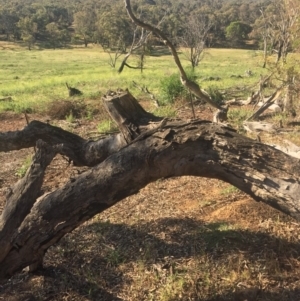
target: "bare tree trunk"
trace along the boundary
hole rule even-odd
[[[282,54],[283,48],[283,41],[281,40],[277,43],[279,43],[277,54],[276,64],[278,64],[281,58],[283,53]]]
[[[300,160],[291,157],[271,147],[242,136],[229,128],[206,121],[198,120],[187,122],[176,119],[160,119],[144,111],[130,95],[131,105],[127,106],[126,94],[105,97],[111,115],[121,127],[121,132],[124,133],[123,140],[117,135],[110,141],[114,147],[106,149],[101,160],[95,158],[94,162],[102,162],[69,182],[63,187],[47,195],[39,196],[45,170],[55,153],[75,155],[79,162],[83,162],[93,153],[89,148],[78,151],[86,143],[83,138],[71,136],[75,143],[73,147],[71,141],[66,141],[66,145],[50,146],[41,142],[37,144],[38,150],[32,165],[24,178],[13,187],[7,198],[7,203],[0,218],[0,279],[5,279],[27,266],[33,270],[42,265],[43,256],[49,247],[57,242],[66,234],[95,215],[136,192],[149,183],[163,177],[187,175],[215,178],[231,183],[257,200],[265,203],[300,220]],[[32,145],[22,135],[32,127],[30,123],[23,131],[0,134],[0,150],[16,149],[16,144],[22,147]],[[64,138],[59,131],[56,129],[46,135],[49,142],[56,144]],[[96,158],[101,152],[100,146],[95,153]],[[35,129],[37,138],[43,135]],[[45,129],[40,127],[43,134]]]
[[[261,67],[266,68],[267,58],[267,36],[264,35],[263,38],[264,44],[263,42],[264,46],[263,51],[264,55],[263,62],[263,66]]]
[[[126,63],[128,59],[132,54],[135,51],[142,47],[143,47],[143,53],[141,57],[141,66],[138,68],[142,70],[141,71],[142,73],[143,67],[143,58],[145,51],[145,45],[147,42],[147,40],[151,34],[151,31],[150,33],[146,33],[143,28],[142,31],[142,33],[140,38],[137,42],[136,39],[136,37],[137,27],[134,32],[132,44],[128,52],[123,59],[121,64],[118,70],[118,73],[121,73],[126,65],[127,66],[129,65]]]

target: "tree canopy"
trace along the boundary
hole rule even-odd
[[[62,47],[69,43],[81,43],[86,46],[90,43],[99,43],[114,47],[121,44],[124,48],[132,42],[132,30],[127,30],[130,26],[121,0],[103,0],[99,1],[93,0],[82,1],[78,0],[64,0],[60,1],[44,0],[37,2],[33,0],[16,1],[0,0],[0,40],[23,41],[30,47],[35,43],[42,43],[44,47]],[[205,21],[205,43],[212,47],[229,47],[238,40],[241,45],[251,30],[259,30],[263,18],[261,12],[270,14],[279,7],[284,7],[283,13],[291,15],[290,7],[294,8],[294,1],[266,0],[261,1],[253,0],[205,0],[201,1],[191,0],[186,1],[180,0],[157,0],[155,5],[149,5],[145,0],[136,0],[133,4],[133,10],[149,23],[155,25],[161,20],[160,28],[172,39],[184,38],[186,34],[186,25],[194,15]],[[258,45],[262,37],[255,34],[251,36],[254,41],[253,45]],[[275,32],[280,31],[278,23]],[[282,19],[282,15],[276,15]]]

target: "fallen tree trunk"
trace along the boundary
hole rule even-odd
[[[0,152],[6,152],[14,150],[19,150],[25,148],[34,147],[37,141],[41,139],[51,145],[55,145],[62,144],[59,153],[67,157],[73,162],[75,166],[94,166],[106,159],[111,154],[119,150],[134,139],[144,131],[154,126],[155,128],[155,123],[162,119],[147,112],[140,106],[135,98],[129,92],[120,91],[116,92],[110,92],[104,96],[103,101],[105,108],[118,125],[121,133],[116,135],[107,136],[106,138],[95,141],[87,140],[77,135],[64,130],[58,127],[38,121],[33,121],[21,131],[0,133]]]
[[[282,91],[282,88],[278,88],[263,104],[256,112],[247,119],[247,121],[254,120],[255,120],[264,112],[270,107],[274,104],[275,100],[279,97]]]
[[[123,95],[113,95],[109,102],[109,110],[119,124],[123,125],[124,141],[111,151],[106,152],[107,158],[103,154],[101,163],[68,182],[65,186],[51,193],[37,198],[47,164],[42,164],[42,169],[33,177],[29,171],[23,180],[26,184],[36,181],[37,185],[31,185],[36,193],[30,194],[30,189],[26,190],[27,196],[26,210],[16,210],[24,201],[22,189],[13,188],[7,199],[7,203],[0,218],[0,237],[5,241],[0,244],[0,279],[6,279],[23,268],[28,266],[33,270],[42,265],[43,256],[49,247],[57,242],[65,235],[98,213],[103,211],[126,197],[136,193],[147,184],[160,178],[187,175],[215,178],[228,182],[251,196],[257,201],[261,201],[300,220],[300,164],[298,159],[293,158],[274,148],[240,135],[230,128],[203,120],[186,121],[175,119],[159,119],[140,108],[134,99],[129,107],[125,100],[127,93]],[[80,153],[77,148],[87,142],[79,141],[72,147],[72,141],[58,146],[55,151],[66,155]],[[64,136],[59,136],[60,132],[53,131],[45,137],[48,142],[61,143]],[[5,133],[0,135],[0,149],[4,149],[4,144],[9,142],[9,137],[14,137],[15,133]],[[29,145],[20,140],[19,145]],[[35,160],[32,168],[40,163]],[[122,111],[121,115],[113,115]],[[101,152],[99,148],[95,156]],[[69,151],[65,152],[66,144]],[[11,222],[13,217],[17,222]],[[53,152],[51,146],[49,152]]]

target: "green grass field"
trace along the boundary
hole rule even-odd
[[[29,51],[25,48],[14,46],[6,47],[2,44],[0,49],[0,98],[11,97],[14,101],[0,101],[0,112],[9,110],[20,112],[27,108],[33,111],[44,111],[49,102],[68,98],[68,93],[65,82],[85,92],[81,98],[88,99],[97,97],[110,89],[127,88],[137,97],[142,96],[140,91],[133,86],[132,81],[136,81],[140,86],[145,85],[159,100],[161,92],[161,80],[178,71],[171,55],[161,55],[147,56],[143,73],[138,70],[125,68],[121,75],[109,65],[109,57],[99,46],[91,46],[87,48],[81,48],[50,50],[35,50]],[[234,86],[243,86],[256,83],[260,75],[266,73],[266,70],[261,68],[261,55],[256,51],[229,49],[209,49],[200,64],[195,71],[198,83],[205,89],[212,87],[223,89]],[[246,69],[251,69],[254,75],[249,78],[237,78],[231,76],[244,75]],[[185,68],[189,70],[189,63],[181,52],[180,57]],[[137,58],[133,56],[128,62],[135,66]],[[218,81],[210,80],[209,77],[221,77]],[[117,63],[117,68],[120,64],[121,57]]]

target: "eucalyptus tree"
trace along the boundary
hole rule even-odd
[[[79,11],[74,14],[74,26],[75,34],[80,38],[83,40],[85,47],[87,47],[88,43],[93,40],[93,37],[95,33],[96,16],[96,12],[94,10],[90,9],[84,9],[86,10]]]
[[[249,33],[252,31],[252,27],[250,25],[240,21],[233,21],[235,22],[231,22],[230,25],[226,27],[226,38],[230,39],[233,43],[238,44],[240,44],[243,40],[247,38]]]
[[[179,40],[184,47],[189,50],[188,51],[185,56],[191,64],[193,71],[196,66],[197,67],[201,59],[203,54],[206,47],[206,43],[208,39],[209,32],[213,24],[211,19],[207,15],[197,14],[193,14],[189,16],[183,26],[183,32],[182,36]]]
[[[277,65],[281,59],[283,63],[286,63],[288,53],[293,49],[293,44],[299,35],[299,27],[300,5],[299,1],[289,0],[273,0],[265,9],[261,9],[261,17],[256,22],[256,30],[260,32],[263,38],[264,45],[265,61],[266,63],[266,52],[269,48],[271,51],[276,53],[276,63]]]
[[[132,43],[132,38],[134,34],[135,27],[133,25],[128,19],[123,7],[117,6],[112,9],[108,9],[105,11],[100,11],[98,14],[98,22],[96,22],[96,38],[97,40],[104,50],[104,51],[108,53],[110,58],[109,63],[111,67],[115,68],[117,60],[122,54],[126,53],[127,49]]]
[[[51,22],[46,25],[47,40],[48,40],[50,44],[54,49],[66,43],[69,39],[69,33],[66,29],[61,27],[59,23],[55,22]]]
[[[27,17],[20,18],[19,22],[17,23],[19,28],[20,28],[21,33],[21,37],[24,42],[27,46],[29,51],[30,50],[34,44],[36,40],[36,34],[38,30],[38,28],[37,23],[33,21],[33,18],[26,16]]]
[[[297,36],[299,32],[297,24],[299,20],[300,12],[300,5],[299,1],[287,0],[281,1],[277,0],[273,2],[276,10],[276,14],[273,17],[272,23],[271,23],[274,28],[274,34],[276,38],[276,45],[277,58],[276,62],[277,64],[281,58],[283,62],[286,63],[287,56],[292,47],[292,43]]]
[[[10,9],[6,8],[2,8],[2,9],[0,12],[0,28],[5,35],[7,40],[9,40],[13,37],[17,37],[17,32],[18,30],[17,23],[19,20],[19,18],[16,12]]]

